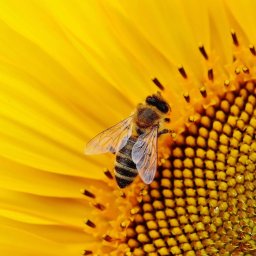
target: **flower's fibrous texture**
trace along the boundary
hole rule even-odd
[[[163,0],[121,1],[117,0],[95,1],[10,0],[0,2],[0,197],[0,254],[23,256],[71,256],[80,255],[105,256],[157,256],[161,255],[180,256],[252,256],[256,254],[256,197],[255,192],[256,138],[256,62],[255,3],[247,1],[197,1]],[[132,184],[124,189],[118,189],[113,170],[115,155],[87,156],[83,154],[86,142],[99,132],[128,117],[145,98],[162,89],[162,94],[171,106],[170,123],[166,126],[173,131],[158,138],[158,168],[155,180],[149,185],[145,185],[138,176]]]

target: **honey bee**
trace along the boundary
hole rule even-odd
[[[131,116],[106,130],[102,132],[89,141],[85,150],[85,154],[99,154],[109,152],[116,153],[115,170],[115,178],[117,183],[120,188],[124,188],[133,182],[138,173],[145,184],[150,184],[153,180],[155,176],[157,168],[157,138],[163,134],[171,131],[167,129],[162,129],[163,122],[170,122],[169,114],[170,110],[169,105],[163,98],[159,91],[158,93],[148,97],[145,99],[145,103],[138,104],[136,111]]]

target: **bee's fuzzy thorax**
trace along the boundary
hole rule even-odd
[[[145,129],[153,126],[158,121],[160,117],[158,113],[151,107],[143,106],[145,107],[142,107],[138,108],[135,118],[135,122],[137,126],[141,129]]]

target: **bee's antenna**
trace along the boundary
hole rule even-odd
[[[163,91],[165,88],[164,87],[157,78],[153,78],[155,79],[152,79],[153,83],[161,90]]]

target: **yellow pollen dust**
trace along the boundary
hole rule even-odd
[[[242,55],[236,34],[231,33],[237,53],[236,60],[232,65],[230,77],[222,82],[223,90],[218,92],[217,99],[214,104],[206,104],[204,108],[196,112],[196,118],[184,125],[183,131],[174,136],[168,149],[170,153],[163,159],[159,159],[159,165],[157,174],[153,182],[147,186],[138,179],[129,187],[125,191],[123,196],[118,195],[115,182],[109,184],[112,189],[112,195],[116,196],[117,206],[113,206],[117,213],[111,219],[108,207],[100,207],[101,215],[112,223],[105,228],[92,219],[86,222],[88,228],[93,230],[99,240],[107,234],[112,238],[102,244],[102,248],[95,250],[87,250],[85,255],[130,255],[134,256],[147,255],[151,256],[166,255],[184,256],[203,255],[256,255],[256,185],[255,181],[256,165],[256,83],[250,74],[254,68],[249,65],[245,66],[240,60]],[[213,85],[218,79],[213,68],[209,68],[207,75],[209,80]],[[206,100],[211,94],[206,85],[199,88],[202,97]],[[96,201],[97,189],[92,192],[87,191],[84,193],[90,201]],[[190,78],[182,66],[178,71],[186,81]],[[210,58],[202,45],[199,50],[208,63]],[[188,105],[192,99],[187,91],[183,93],[184,100]],[[247,50],[252,58],[256,58],[255,49],[251,47]]]

